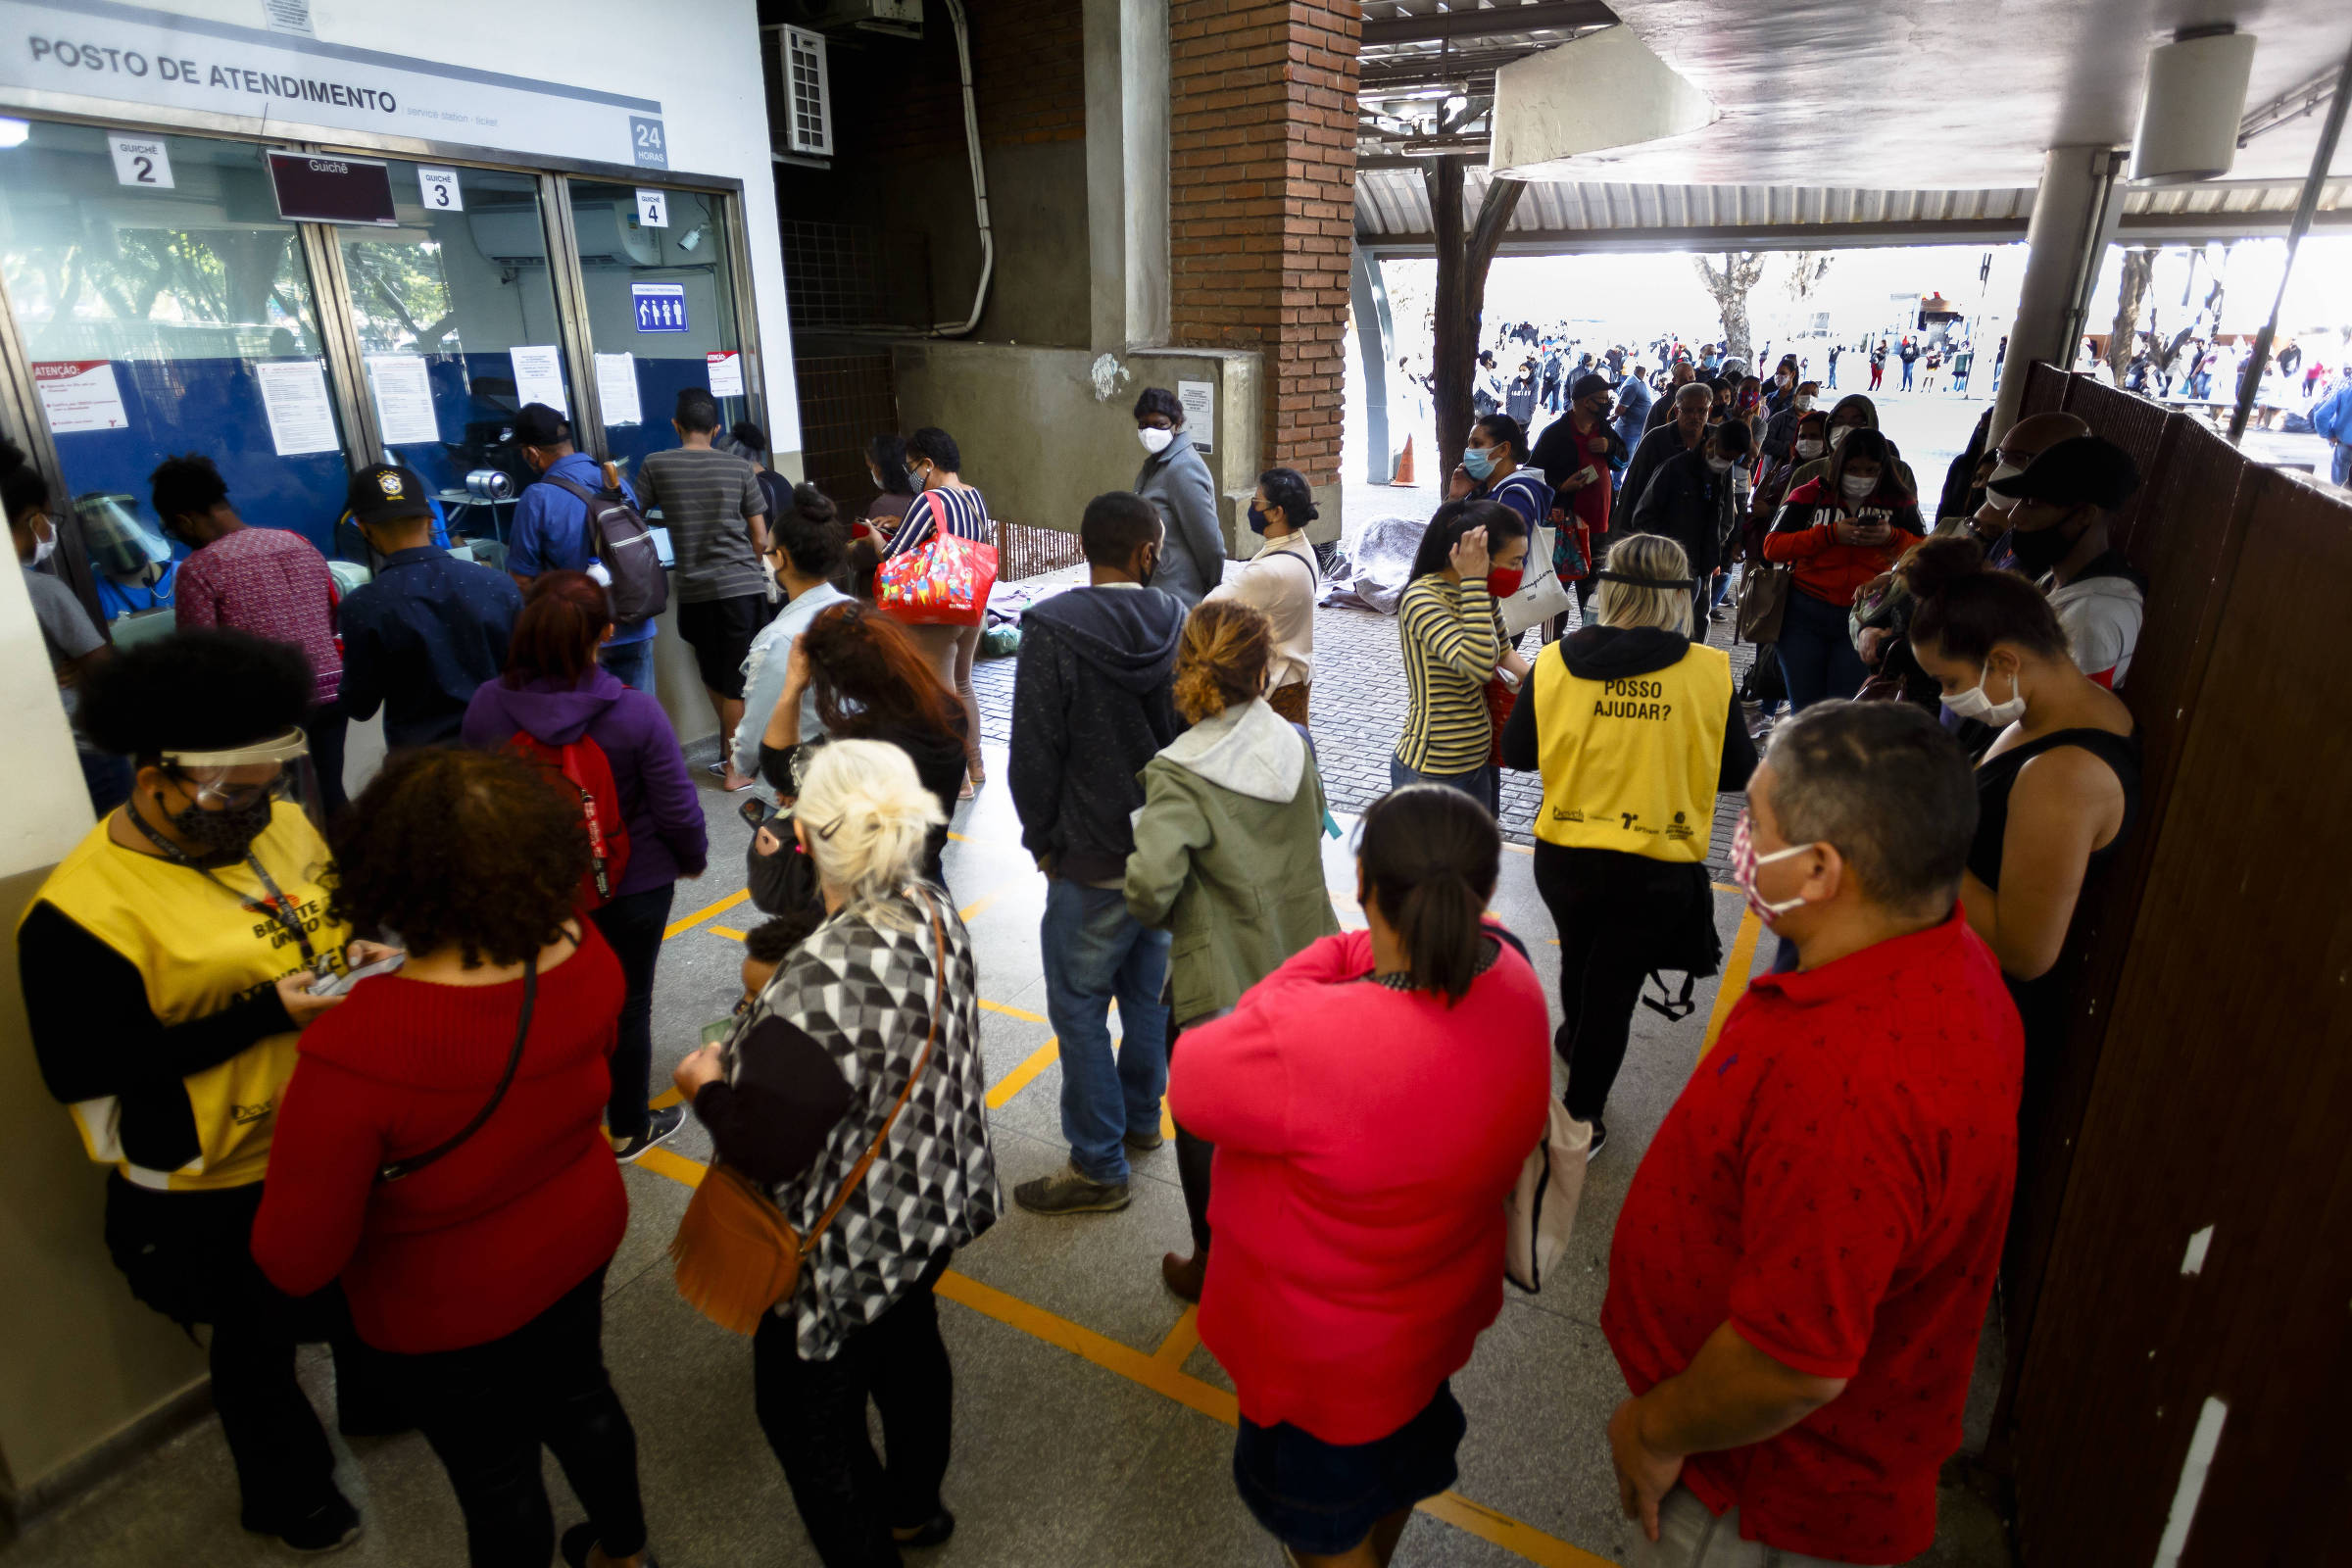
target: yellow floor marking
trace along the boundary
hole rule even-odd
[[[1722,973],[1698,1059],[1702,1062],[1715,1044],[1735,1004],[1746,989],[1762,925],[1751,908],[1743,912],[1731,954]]]
[[[649,1102],[650,1108],[659,1109],[681,1103],[684,1100],[681,1094],[674,1086]]]
[[[1163,1098],[1161,1112],[1161,1134],[1164,1139],[1173,1140],[1176,1136],[1176,1130],[1171,1111]]]
[[[1238,1397],[1181,1370],[1199,1341],[1196,1308],[1188,1308],[1155,1351],[1148,1355],[1128,1346],[951,1269],[937,1285],[935,1294],[1079,1357],[1231,1427],[1238,1422]],[[1448,1491],[1420,1504],[1420,1511],[1515,1553],[1543,1568],[1617,1568],[1616,1564]],[[657,1147],[640,1157],[639,1165],[690,1187],[698,1186],[707,1168],[703,1163]]]
[[[1182,1370],[1193,1351],[1200,1344],[1198,1326],[1198,1306],[1188,1306],[1154,1353],[1153,1358],[1158,1364]]]
[[[1502,848],[1511,852],[1532,857],[1535,851],[1530,847],[1520,845],[1506,841],[1502,844]]]
[[[742,930],[713,924],[704,928],[706,933],[740,942],[748,941],[748,933]]]
[[[947,835],[950,840],[960,843],[973,842],[964,835],[951,829]]]
[[[1047,1042],[986,1092],[985,1102],[989,1109],[1000,1109],[1047,1068],[1058,1060],[1058,1036]]]
[[[1035,1022],[1047,1021],[1045,1015],[1025,1009],[992,1002],[982,999],[977,1001],[977,1004],[981,1009],[1026,1021]]]
[[[747,887],[724,899],[671,923],[664,930],[664,940],[672,938],[714,916],[734,907],[750,899],[750,891]]]
[[[985,895],[959,910],[959,916],[967,926],[988,910],[1002,896],[1004,890],[1000,889]]]

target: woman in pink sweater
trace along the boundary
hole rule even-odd
[[[1500,840],[1492,817],[1470,798],[1446,788],[1411,785],[1379,801],[1361,820],[1357,894],[1371,928],[1317,941],[1249,992],[1228,1017],[1190,1030],[1168,1093],[1175,1118],[1217,1146],[1210,1219],[1218,1246],[1199,1318],[1202,1339],[1235,1380],[1242,1417],[1234,1469],[1243,1498],[1298,1564],[1380,1568],[1391,1560],[1413,1504],[1451,1486],[1464,1418],[1447,1386],[1502,1304],[1505,1198],[1544,1128],[1551,1081],[1544,990],[1526,959],[1480,922],[1496,881]]]

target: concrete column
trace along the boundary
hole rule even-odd
[[[2024,393],[2026,369],[2036,359],[2071,368],[2088,304],[2107,246],[2112,242],[2121,214],[2124,154],[2106,146],[2074,146],[2048,149],[2029,227],[2029,257],[2002,371],[1991,429],[1996,439],[2016,420]]]
[[[1170,337],[1169,235],[1170,51],[1168,0],[1084,0],[1083,16],[1092,347],[1106,352],[1166,344]]]
[[[1350,246],[1350,303],[1365,378],[1366,414],[1366,479],[1373,484],[1388,484],[1395,475],[1396,459],[1396,442],[1390,430],[1387,368],[1395,360],[1394,335],[1389,301],[1382,278],[1379,259],[1357,246]]]

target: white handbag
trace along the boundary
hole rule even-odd
[[[1506,1279],[1526,1292],[1539,1293],[1568,1245],[1581,1198],[1592,1136],[1592,1125],[1573,1117],[1557,1098],[1549,1100],[1549,1117],[1544,1138],[1528,1155],[1515,1188],[1506,1200]]]
[[[1574,601],[1558,575],[1553,557],[1556,541],[1556,531],[1547,525],[1538,525],[1531,534],[1527,569],[1520,588],[1498,604],[1506,634],[1515,640],[1527,629],[1565,612]]]

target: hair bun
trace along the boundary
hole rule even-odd
[[[1908,552],[1895,568],[1899,577],[1915,598],[1925,601],[1940,595],[1956,582],[1985,570],[1983,547],[1968,534],[1950,534],[1930,538]]]
[[[835,520],[838,514],[836,504],[812,483],[803,482],[794,486],[793,492],[795,509],[803,518],[812,523],[823,523]]]

